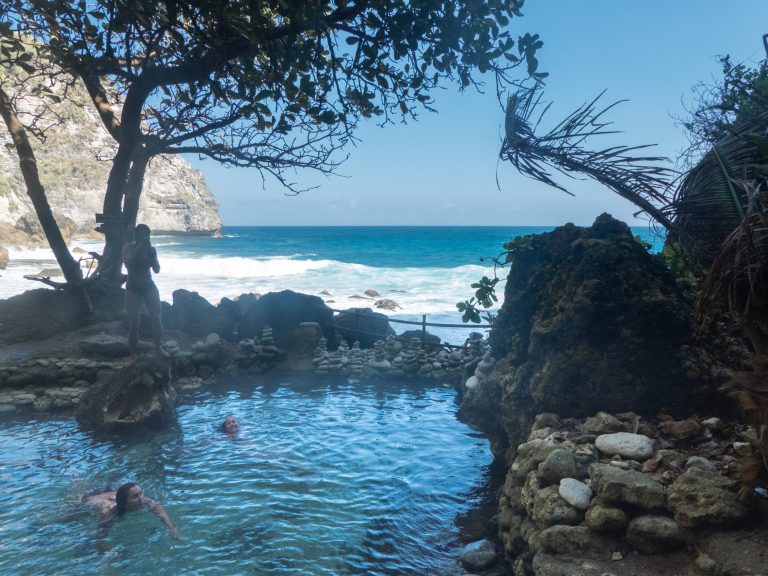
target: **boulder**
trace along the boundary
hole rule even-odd
[[[648,460],[653,454],[653,441],[648,437],[643,435],[624,432],[619,432],[611,434],[604,434],[597,437],[595,443],[596,447],[603,453],[609,455],[619,455],[625,458],[641,461]]]
[[[192,337],[202,338],[211,333],[215,333],[230,341],[235,341],[234,332],[235,322],[227,310],[222,310],[214,306],[196,292],[191,292],[184,289],[178,289],[173,292],[172,297],[173,302],[169,316],[163,319],[167,328],[180,330]]]
[[[723,526],[736,524],[747,516],[749,509],[736,495],[734,481],[713,472],[694,467],[687,470],[675,480],[668,490],[668,507],[673,513],[677,522],[687,527],[698,527],[706,525]]]
[[[175,421],[175,410],[176,392],[170,381],[170,360],[164,356],[151,354],[142,356],[121,370],[112,378],[101,380],[89,387],[81,397],[74,415],[82,428],[126,430],[144,426],[161,427],[167,426]]]
[[[662,510],[665,504],[665,495],[663,486],[648,475],[636,471],[624,470],[608,464],[593,464],[590,468],[590,476],[592,483],[592,487],[604,502],[622,507],[639,508],[649,511]]]
[[[531,517],[537,525],[543,528],[556,525],[576,525],[580,523],[584,513],[570,504],[559,495],[559,486],[548,486],[535,492]]]
[[[558,448],[552,451],[538,467],[538,473],[540,478],[545,482],[551,484],[555,484],[559,483],[561,479],[574,477],[578,474],[575,459],[572,453],[565,449]]]
[[[465,546],[460,557],[461,564],[468,570],[473,571],[481,571],[493,565],[497,561],[498,555],[493,544],[490,540],[485,539],[468,544]]]
[[[622,509],[604,504],[599,501],[592,504],[587,511],[585,518],[585,524],[591,529],[600,532],[614,532],[623,531],[629,523],[629,517]]]
[[[407,330],[397,336],[397,339],[405,346],[409,346],[414,338],[416,338],[420,341],[427,352],[442,348],[441,345],[441,338],[428,332],[424,333],[420,330]]]
[[[8,251],[5,247],[1,246],[0,247],[0,269],[5,269],[9,261],[9,255]]]
[[[347,310],[339,312],[333,319],[337,334],[346,340],[350,345],[356,340],[360,342],[360,347],[366,349],[372,348],[376,340],[385,340],[388,335],[395,335],[395,331],[390,327],[388,318],[385,314],[376,312],[369,308],[352,308]]]
[[[42,340],[61,333],[78,329],[85,325],[88,314],[86,303],[81,294],[71,290],[55,290],[39,288],[0,301],[0,345],[4,345],[31,340]]]
[[[243,315],[239,326],[238,335],[240,339],[257,337],[261,337],[264,326],[270,326],[273,330],[273,336],[277,346],[284,349],[289,346],[292,332],[303,322],[314,322],[320,326],[324,337],[330,342],[335,342],[335,335],[333,323],[333,313],[320,297],[298,293],[288,290],[266,294],[254,302]]]
[[[628,226],[603,213],[589,229],[568,224],[548,233],[530,236],[529,249],[516,252],[514,265],[507,279],[503,303],[490,334],[491,355],[497,359],[491,378],[497,381],[504,397],[497,417],[513,448],[527,438],[534,415],[547,412],[585,418],[603,411],[613,414],[629,411],[648,414],[665,407],[670,411],[690,411],[701,403],[716,401],[705,384],[717,384],[717,363],[707,363],[706,373],[690,378],[686,367],[703,352],[695,346],[691,329],[692,305],[683,298],[667,266],[638,243]]]
[[[687,543],[688,537],[687,531],[671,518],[658,515],[647,515],[634,518],[629,524],[626,536],[627,541],[632,548],[643,554],[661,554],[673,551],[683,547]]]

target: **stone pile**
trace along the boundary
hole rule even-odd
[[[629,562],[628,556],[666,554],[685,549],[691,554],[689,575],[720,574],[716,558],[708,557],[716,568],[707,572],[696,572],[697,539],[701,533],[742,527],[756,511],[737,496],[736,462],[740,454],[751,454],[758,441],[753,429],[726,426],[720,419],[665,421],[656,426],[632,413],[614,414],[600,413],[590,418],[561,420],[555,413],[538,414],[526,442],[518,446],[501,494],[498,519],[499,533],[506,555],[514,560],[515,576],[574,574],[598,576],[603,573],[624,574],[618,560]]]
[[[271,368],[281,360],[286,353],[277,347],[274,338],[272,328],[267,324],[262,330],[261,339],[256,337],[244,339],[239,341],[237,351],[235,355],[235,362],[239,371],[252,372],[262,372]]]
[[[394,378],[407,377],[423,380],[458,381],[468,363],[474,361],[486,351],[487,347],[482,339],[470,340],[471,344],[451,352],[444,349],[432,348],[430,352],[423,348],[420,339],[413,337],[405,346],[391,335],[385,340],[375,341],[372,349],[362,350],[356,340],[351,349],[344,339],[336,351],[328,351],[326,339],[321,338],[314,352],[312,363],[317,374],[337,374],[354,378]]]

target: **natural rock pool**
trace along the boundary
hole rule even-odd
[[[492,459],[487,441],[456,419],[455,392],[452,388],[392,384],[262,383],[240,381],[181,395],[176,429],[126,438],[102,437],[80,431],[73,418],[30,418],[4,415],[0,421],[0,574],[111,574],[395,575],[462,574],[458,559],[463,544],[456,521],[482,500]],[[111,529],[109,552],[100,555],[93,542],[98,517],[76,505],[78,493],[107,484],[115,486],[127,481],[139,482],[147,495],[163,503],[183,537],[175,542],[154,515],[146,511],[127,515]],[[228,437],[216,428],[227,414],[234,414],[242,424],[238,436]]]

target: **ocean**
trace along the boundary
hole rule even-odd
[[[551,231],[553,227],[512,226],[508,227],[245,227],[225,226],[220,237],[203,237],[168,235],[152,236],[158,252],[162,272],[154,276],[163,300],[171,301],[173,291],[179,288],[195,291],[215,305],[224,297],[233,298],[248,292],[260,294],[287,289],[322,297],[331,308],[374,307],[375,300],[390,299],[400,307],[393,311],[376,309],[395,320],[421,321],[424,314],[428,322],[462,324],[455,304],[473,296],[472,284],[484,275],[493,276],[493,264],[489,259],[503,251],[503,244],[514,237]],[[50,250],[9,250],[10,261],[6,270],[0,270],[0,299],[43,285],[23,278],[57,265]],[[459,344],[466,340],[471,328],[427,328],[447,342]],[[660,251],[663,240],[646,226],[633,228],[634,233]],[[96,241],[79,241],[74,246],[86,251],[100,251],[102,245]],[[500,306],[503,296],[503,280],[509,272],[501,268],[497,273],[502,279],[497,286]],[[398,334],[415,326],[393,323]],[[372,290],[379,296],[367,297],[364,292]]]

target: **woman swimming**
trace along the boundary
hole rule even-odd
[[[136,354],[138,344],[140,317],[142,301],[146,306],[152,323],[152,337],[157,350],[161,351],[161,334],[162,330],[161,315],[161,303],[158,289],[152,279],[151,270],[158,274],[160,270],[156,249],[151,246],[149,227],[144,224],[140,224],[135,227],[134,242],[125,245],[122,254],[122,258],[126,268],[128,277],[126,282],[125,303],[128,318],[129,334],[129,350],[132,355]]]
[[[145,497],[141,488],[138,484],[130,482],[122,485],[115,491],[107,491],[95,493],[86,493],[81,498],[81,502],[100,508],[101,518],[98,525],[96,536],[96,545],[100,552],[107,551],[106,539],[112,526],[128,512],[134,512],[146,507],[155,514],[169,531],[173,538],[177,539],[181,536],[170,519],[166,511],[162,505],[149,498]]]

